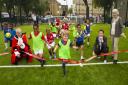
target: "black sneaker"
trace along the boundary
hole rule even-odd
[[[14,65],[18,65],[18,62],[15,62]]]
[[[85,59],[80,59],[80,62],[83,63],[84,63]]]
[[[41,62],[41,67],[44,67],[44,64],[47,62],[44,60],[42,61]]]
[[[113,64],[117,64],[117,61],[119,60],[113,60]]]

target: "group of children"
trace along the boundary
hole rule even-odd
[[[80,50],[81,54],[80,55],[80,62],[82,62],[86,61],[84,57],[84,41],[86,37],[87,39],[87,45],[89,45],[90,39],[90,32],[91,34],[90,26],[91,28],[90,22],[91,21],[87,20],[85,25],[85,29],[82,29],[80,24],[77,24],[73,32],[74,41],[71,41],[69,37],[71,33],[69,29],[70,25],[66,21],[62,21],[62,22],[58,19],[57,18],[55,25],[54,23],[50,23],[48,27],[47,25],[46,31],[46,35],[44,35],[44,33],[40,31],[39,24],[34,24],[33,27],[33,32],[31,32],[27,40],[27,38],[26,34],[21,32],[23,31],[19,28],[18,28],[15,30],[13,30],[13,28],[11,24],[7,25],[5,22],[4,29],[4,36],[5,34],[9,32],[11,35],[10,39],[9,37],[8,39],[5,35],[4,37],[5,43],[5,49],[7,49],[7,41],[10,41],[12,50],[11,51],[12,56],[11,57],[11,63],[17,65],[22,58],[26,58],[27,62],[32,62],[33,56],[32,51],[33,49],[34,56],[35,54],[37,60],[41,62],[42,67],[45,63],[45,58],[43,54],[43,52],[45,45],[46,45],[50,55],[49,59],[54,59],[58,58],[59,57],[60,59],[69,60],[71,59],[70,50],[71,47],[75,49],[76,49]],[[100,29],[99,33],[98,37],[97,37],[95,42],[93,51],[93,55],[96,56],[100,55],[102,53],[106,53],[108,52],[107,39],[104,35],[104,31]],[[28,39],[32,39],[32,50],[28,43]],[[56,54],[56,50],[59,49],[59,56],[57,57]],[[55,39],[59,39],[59,43],[55,43]],[[105,56],[105,61],[103,62],[107,62]],[[63,61],[61,62],[65,64]],[[30,54],[32,55],[29,55]]]

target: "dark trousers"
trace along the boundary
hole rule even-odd
[[[109,48],[106,46],[102,46],[101,50],[99,46],[97,47],[95,47],[94,51],[97,56],[98,56],[102,53],[108,53],[109,52]],[[106,59],[106,56],[104,56],[104,59]]]

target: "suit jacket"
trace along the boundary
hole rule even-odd
[[[121,18],[120,16],[117,22],[116,21],[115,29],[115,33],[114,37],[120,37],[121,33],[122,35],[123,23]],[[111,34],[112,25],[111,23],[110,36]]]
[[[100,49],[100,46],[103,48],[108,48],[107,43],[107,37],[103,36],[103,43],[101,43],[101,46],[100,44],[99,37],[96,37],[95,43],[94,46],[94,51],[96,49]]]

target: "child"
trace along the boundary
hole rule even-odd
[[[59,47],[59,58],[63,59],[62,64],[64,74],[64,76],[66,72],[65,71],[65,66],[66,62],[63,60],[70,60],[71,59],[70,52],[70,47],[72,47],[76,49],[78,48],[74,46],[73,46],[69,38],[68,32],[66,30],[63,34],[62,39],[59,41],[58,46],[57,44],[54,50],[54,54]]]
[[[69,26],[67,22],[65,21],[67,20],[64,20],[62,25],[62,29],[65,30],[69,30]]]
[[[39,25],[38,24],[34,24],[33,26],[33,30],[35,31],[31,32],[29,39],[32,39],[33,45],[33,50],[35,55],[41,57],[41,59],[43,55],[44,43],[45,39],[43,33],[39,31]],[[45,60],[44,58],[42,62],[42,60],[38,60],[40,61],[42,66],[44,65],[45,61]]]
[[[97,36],[95,42],[94,46],[93,55],[95,55],[99,57],[100,54],[103,53],[108,53],[108,50],[107,39],[104,35],[104,31],[103,30],[99,30],[99,33],[98,38]],[[105,55],[104,58],[104,63],[107,63],[107,60]]]
[[[86,21],[85,27],[86,25],[85,35],[86,33],[87,39],[87,44],[89,47],[90,43],[90,22],[88,18]]]
[[[50,57],[50,59],[52,59],[53,55],[55,59],[56,57],[53,52],[54,47],[55,45],[53,33],[52,34],[50,29],[46,29],[46,33],[45,40],[47,43],[47,47],[49,51]]]
[[[58,18],[57,17],[55,21],[56,23],[56,27],[59,28],[60,24],[60,19]]]
[[[4,38],[5,46],[5,50],[9,49],[8,48],[8,42],[10,42],[10,48],[11,46],[13,37],[16,35],[16,32],[13,28],[13,24],[11,23],[7,24],[6,22],[4,25],[4,30],[3,28],[4,32]],[[8,32],[10,35],[8,38],[6,35]]]
[[[67,24],[65,20],[64,19],[61,24],[62,24],[62,26],[60,32],[60,36],[63,35],[64,32],[69,30],[69,27],[68,22]]]
[[[54,23],[51,23],[51,30],[53,34],[54,38],[58,37],[57,36],[57,32],[58,33],[57,29]]]
[[[25,52],[31,53],[31,51],[27,41],[27,38],[25,34],[22,34],[22,32],[20,28],[17,28],[16,30],[16,34],[12,40],[12,50],[11,63],[17,65],[18,65],[18,63],[22,58],[26,58],[26,59],[28,63],[32,62],[32,56],[30,56],[24,53]]]
[[[84,59],[83,55],[84,43],[84,33],[81,28],[81,25],[79,23],[77,26],[77,32],[75,38],[76,46],[80,49],[81,53],[81,58],[80,58],[83,62]]]

